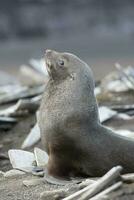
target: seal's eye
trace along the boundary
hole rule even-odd
[[[64,61],[60,59],[58,62],[58,63],[60,66],[64,66]]]

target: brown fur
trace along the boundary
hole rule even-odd
[[[56,52],[49,50],[46,53],[46,61],[50,78],[45,89],[40,109],[39,120],[39,124],[41,132],[43,146],[49,155],[48,169],[48,173],[54,177],[67,178],[71,176],[101,176],[114,166],[121,165],[124,167],[124,172],[134,172],[134,142],[123,137],[117,135],[110,130],[100,124],[98,114],[98,108],[94,92],[94,84],[92,72],[88,65],[73,54]]]

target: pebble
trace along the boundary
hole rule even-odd
[[[3,142],[5,144],[10,144],[12,141],[12,139],[10,138],[5,138]]]
[[[1,149],[5,146],[3,144],[0,144],[0,149]]]
[[[6,178],[11,177],[15,177],[20,176],[25,174],[26,173],[19,170],[13,169],[11,170],[10,170],[4,173],[4,177]]]
[[[43,183],[43,179],[41,178],[37,179],[24,180],[23,183],[24,185],[28,187],[30,186],[34,186],[39,185]]]
[[[67,193],[65,190],[61,189],[57,190],[49,191],[46,191],[40,194],[40,199],[43,200],[57,200],[62,199],[66,197]]]
[[[7,154],[3,153],[0,153],[0,159],[4,159],[2,160],[6,159],[9,159]]]
[[[4,172],[2,171],[0,171],[0,178],[4,176]]]

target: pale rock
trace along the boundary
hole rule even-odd
[[[102,106],[100,107],[99,108],[99,113],[100,121],[101,123],[113,117],[117,114],[117,112],[112,110],[107,107],[103,106]]]
[[[47,191],[46,191],[40,194],[40,199],[43,200],[53,200],[62,199],[66,197],[67,193],[64,189],[57,189],[59,190]]]
[[[34,149],[34,153],[37,164],[38,167],[44,167],[48,162],[48,158],[49,160],[48,154],[44,151],[36,147]]]
[[[9,150],[8,152],[9,158],[13,168],[21,170],[27,172],[32,172],[33,168],[34,168],[35,158],[34,154],[30,152],[22,150]]]
[[[13,169],[11,170],[10,170],[4,173],[4,177],[6,178],[11,177],[15,177],[20,176],[25,174],[26,173],[19,170]]]
[[[39,185],[43,183],[43,179],[41,178],[37,179],[24,180],[23,183],[24,185],[28,187],[30,186],[34,186]]]
[[[96,96],[100,94],[101,92],[101,88],[99,87],[95,87],[94,91],[95,95]]]

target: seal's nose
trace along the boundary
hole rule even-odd
[[[51,56],[52,52],[52,50],[48,49],[47,49],[45,53],[45,54],[47,57]]]

